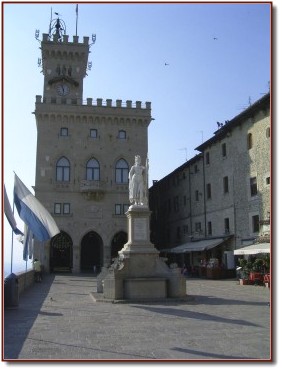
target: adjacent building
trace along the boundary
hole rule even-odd
[[[152,241],[161,252],[178,252],[185,263],[189,265],[200,265],[203,259],[216,258],[225,265],[230,267],[234,266],[233,250],[258,240],[270,241],[271,187],[271,136],[270,93],[266,95],[231,120],[222,124],[218,123],[218,129],[211,138],[195,149],[200,153],[159,181],[155,181],[150,189],[150,208],[152,212],[151,224],[152,228]]]

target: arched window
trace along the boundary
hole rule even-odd
[[[56,165],[56,180],[58,181],[62,181],[69,182],[70,180],[70,164],[69,160],[65,157],[61,157],[58,161]]]
[[[249,133],[247,137],[247,143],[248,149],[251,149],[253,146],[253,138],[252,133]]]
[[[93,158],[89,160],[86,165],[86,180],[96,180],[96,181],[100,180],[100,167],[99,162],[95,159]]]
[[[115,169],[115,179],[116,183],[128,183],[128,178],[129,168],[127,162],[123,159],[119,159],[121,160],[117,161]]]
[[[126,139],[126,131],[124,130],[119,130],[118,134],[118,138],[121,139]]]

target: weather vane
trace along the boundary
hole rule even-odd
[[[58,17],[55,19],[53,19],[52,11],[52,7],[51,9],[51,15],[49,29],[49,38],[50,40],[52,36],[59,41],[62,41],[63,35],[67,34],[66,33],[66,27],[65,22],[61,19],[60,18],[61,15],[60,14],[56,12],[54,14]]]

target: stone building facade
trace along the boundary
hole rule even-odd
[[[271,190],[270,182],[271,162],[271,141],[270,94],[267,94],[237,116],[223,125],[218,123],[218,129],[211,138],[196,148],[200,153],[159,181],[155,181],[150,190],[150,207],[152,211],[152,240],[159,250],[165,250],[194,241],[210,241],[210,245],[206,244],[209,257],[216,257],[224,262],[224,254],[263,236],[269,239],[270,234]],[[196,250],[193,256],[189,255],[190,263],[197,264],[203,258],[204,254]],[[215,240],[218,240],[218,247],[208,250]],[[190,245],[186,245],[188,251]]]
[[[68,35],[60,35],[58,29],[53,35],[44,34],[41,42],[42,62],[42,70],[44,77],[43,95],[36,96],[35,114],[37,129],[37,145],[35,195],[53,216],[61,232],[44,244],[37,243],[35,247],[35,255],[39,256],[46,271],[66,271],[79,272],[97,269],[110,264],[112,260],[127,241],[127,219],[124,214],[129,207],[128,192],[128,171],[134,163],[134,157],[138,153],[145,162],[148,150],[148,127],[151,121],[151,102],[116,101],[90,98],[83,100],[83,81],[86,75],[90,45],[88,37],[84,37],[82,43],[76,35],[71,42]]]

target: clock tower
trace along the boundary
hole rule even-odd
[[[37,137],[35,195],[54,218],[61,232],[50,240],[43,244],[35,243],[34,256],[40,259],[46,271],[98,272],[104,267],[109,266],[127,241],[127,218],[125,214],[129,206],[128,171],[134,163],[135,155],[140,155],[144,164],[148,151],[148,127],[151,121],[151,102],[137,102],[97,98],[83,98],[83,83],[89,64],[88,60],[89,50],[96,38],[92,35],[92,44],[89,44],[89,37],[83,37],[82,42],[77,35],[70,38],[65,32],[65,24],[59,17],[50,23],[49,33],[43,34],[40,41],[38,30],[36,39],[40,42],[41,56],[40,64],[44,76],[43,95],[36,95],[35,112]]]
[[[49,34],[43,34],[43,39],[41,43],[42,63],[42,70],[44,77],[44,82],[43,99],[47,101],[54,101],[58,98],[62,99],[62,102],[69,100],[73,102],[77,101],[81,102],[83,95],[83,80],[86,74],[89,50],[89,37],[84,37],[82,43],[78,43],[79,37],[77,36],[73,36],[73,42],[69,42],[69,36],[65,34],[65,24],[59,17],[51,23]]]

